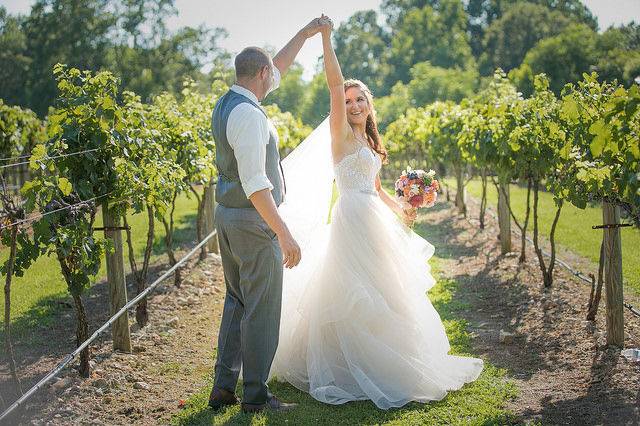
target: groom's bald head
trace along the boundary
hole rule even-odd
[[[271,64],[271,59],[269,54],[264,50],[257,47],[247,47],[235,57],[235,65],[236,79],[253,78],[262,68]]]

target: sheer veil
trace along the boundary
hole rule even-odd
[[[279,344],[269,377],[277,376],[285,380],[289,366],[283,355],[299,349],[291,337],[295,327],[302,319],[299,303],[303,298],[304,293],[309,290],[311,280],[322,267],[329,239],[329,228],[328,221],[332,196],[334,175],[331,152],[331,140],[328,117],[295,149],[282,162],[287,188],[284,202],[279,206],[279,212],[301,249],[302,255],[300,264],[291,269],[284,269],[283,277],[281,322]]]
[[[279,213],[289,228],[301,248],[303,258],[312,238],[327,222],[331,202],[334,176],[331,153],[331,141],[329,125],[329,121],[327,117],[311,134],[282,161],[283,170],[286,181],[286,190],[285,201],[279,206]]]

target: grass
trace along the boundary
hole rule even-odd
[[[57,315],[65,304],[71,303],[66,284],[62,276],[57,258],[53,255],[40,257],[25,273],[23,277],[13,277],[11,291],[11,315],[13,332],[18,336],[31,330],[35,327],[47,327],[56,321]],[[175,231],[174,243],[176,247],[191,241],[195,236],[195,219],[197,207],[197,203],[194,197],[188,198],[184,194],[177,199],[175,218]],[[131,226],[135,252],[140,266],[146,239],[146,233],[148,222],[147,213],[145,211],[139,214],[128,216],[129,225]],[[153,246],[152,257],[152,262],[165,257],[164,246],[164,239],[165,231],[161,222],[156,222],[156,233]],[[123,231],[124,259],[126,272],[130,271],[126,241],[126,235]],[[101,268],[96,278],[96,282],[106,277],[106,262],[103,257]],[[0,250],[0,262],[4,263],[8,258],[9,250],[6,246]],[[96,217],[96,226],[102,226],[102,217],[100,213]],[[2,310],[4,310],[4,298],[2,298]],[[102,231],[98,231],[99,236],[103,235]]]
[[[242,414],[238,406],[230,407],[218,413],[211,411],[207,405],[212,380],[211,373],[206,378],[207,384],[188,400],[182,410],[173,417],[172,423],[178,425],[209,425],[213,424],[246,425],[275,424],[280,425],[333,424],[347,425],[364,424],[381,424],[396,425],[417,424],[486,425],[512,423],[514,416],[504,408],[507,401],[516,396],[517,391],[515,385],[506,379],[506,372],[490,364],[485,359],[485,368],[478,379],[459,390],[449,393],[443,400],[426,404],[411,403],[399,409],[381,410],[369,401],[359,401],[336,406],[321,403],[286,383],[272,381],[269,386],[273,392],[285,401],[295,402],[300,405],[292,412],[279,414],[269,413],[254,415]],[[469,308],[456,297],[459,285],[456,281],[441,279],[429,292],[429,297],[443,320],[452,348],[452,353],[464,355],[472,354],[466,320],[461,319],[459,313]],[[440,259],[434,258],[430,261],[436,276]],[[237,390],[241,394],[241,384]]]
[[[602,224],[602,212],[599,206],[589,206],[582,210],[569,203],[565,203],[562,210],[556,231],[556,241],[558,245],[588,259],[593,262],[593,271],[584,271],[597,273],[597,267],[602,236],[602,231],[590,229],[592,225]],[[640,257],[634,254],[640,245],[640,232],[633,228],[621,228],[623,260],[623,277],[626,287],[632,289],[636,294],[640,294]],[[547,192],[539,192],[539,222],[542,234],[548,236],[555,212],[555,206],[551,194]],[[526,208],[526,189],[512,184],[510,190],[511,206],[518,220],[522,223]],[[467,186],[468,194],[479,200],[481,196],[481,184],[479,179],[474,179]],[[489,205],[496,209],[497,201],[497,192],[494,185],[489,181],[487,196]],[[527,233],[532,236],[533,231],[533,220],[531,217]],[[455,183],[451,180],[446,180],[449,185],[455,189]],[[534,202],[532,193],[530,202]]]

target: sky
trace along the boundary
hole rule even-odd
[[[169,28],[176,29],[182,26],[197,26],[203,23],[209,26],[225,28],[229,34],[228,38],[221,42],[221,46],[234,54],[247,46],[272,46],[277,50],[285,44],[295,33],[312,19],[322,13],[330,16],[337,26],[358,10],[374,9],[378,11],[381,0],[324,0],[320,1],[286,0],[176,0],[176,6],[179,12],[178,16],[170,18]],[[640,0],[582,0],[597,18],[601,31],[612,25],[624,24],[634,20],[640,23]],[[304,78],[308,79],[314,74],[317,61],[322,49],[319,34],[305,43],[296,60],[305,67]],[[34,0],[0,0],[0,5],[5,7],[10,13],[28,13]]]

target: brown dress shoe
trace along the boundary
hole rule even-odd
[[[239,402],[234,393],[227,390],[221,388],[213,387],[210,395],[208,405],[214,410],[218,410],[226,406],[237,404]]]
[[[241,406],[243,413],[254,413],[261,412],[267,410],[277,412],[284,412],[289,411],[295,408],[299,404],[293,403],[286,403],[282,402],[274,396],[264,404],[256,404],[242,403]]]

